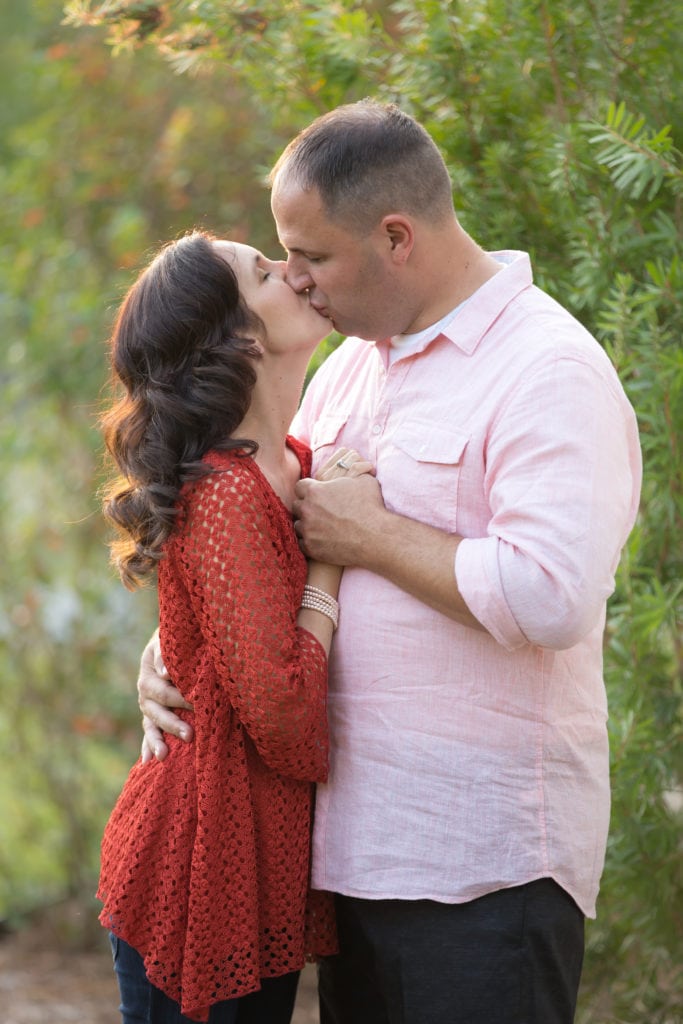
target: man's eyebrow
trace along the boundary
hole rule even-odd
[[[298,247],[297,246],[287,247],[281,243],[282,246],[286,253],[297,255],[301,255],[308,258],[316,258],[323,254],[319,252],[311,249]]]

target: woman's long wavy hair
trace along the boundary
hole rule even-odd
[[[164,545],[177,517],[181,485],[210,471],[200,460],[211,449],[243,449],[248,455],[257,451],[256,441],[232,437],[248,410],[254,386],[259,349],[255,340],[263,325],[242,299],[235,273],[213,246],[214,236],[204,231],[195,231],[164,246],[131,287],[121,305],[110,340],[111,380],[120,397],[100,418],[106,446],[120,473],[104,492],[104,514],[118,532],[111,544],[112,561],[129,590],[144,583],[157,566]]]

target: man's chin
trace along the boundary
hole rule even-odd
[[[335,331],[345,337],[357,337],[363,340],[372,341],[377,340],[377,335],[368,331],[370,330],[360,325],[352,323],[329,316],[328,318],[332,324]]]

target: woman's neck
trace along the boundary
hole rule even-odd
[[[285,372],[266,356],[259,365],[258,376],[249,410],[234,435],[256,441],[259,446],[254,459],[271,486],[286,506],[291,509],[294,486],[300,475],[298,459],[285,443],[291,422],[296,412],[303,388],[305,367],[297,373]]]

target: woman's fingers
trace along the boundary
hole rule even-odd
[[[334,452],[322,465],[316,474],[316,479],[325,481],[350,476],[356,476],[362,473],[373,472],[372,464],[361,457],[355,449],[341,447]]]

